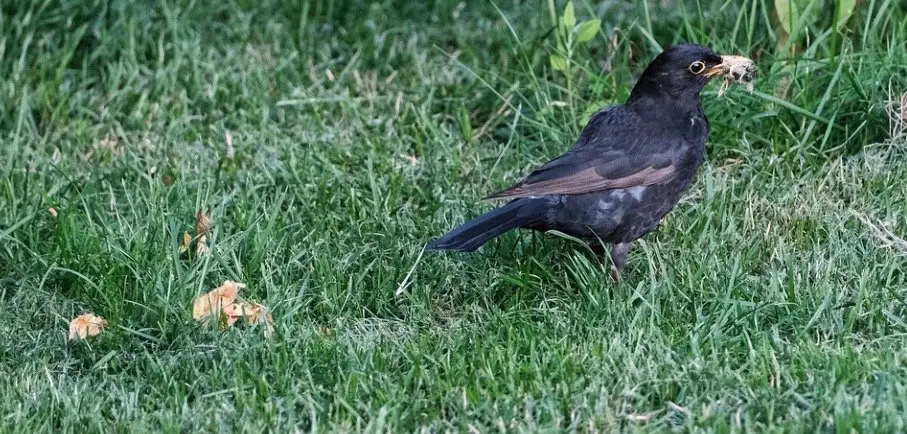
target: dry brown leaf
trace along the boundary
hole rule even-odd
[[[214,222],[212,218],[203,211],[199,210],[196,216],[196,232],[199,236],[203,235],[207,235],[209,231],[213,226]]]
[[[234,302],[240,289],[245,288],[244,284],[228,280],[223,282],[221,286],[211,291],[196,298],[193,304],[193,318],[200,320],[208,317],[215,313],[219,314],[224,312],[224,308]]]
[[[207,245],[207,235],[201,235],[197,241],[196,248],[196,256],[202,256],[206,255],[210,253],[210,249]]]
[[[103,318],[90,313],[86,313],[78,316],[71,321],[69,327],[69,339],[74,341],[77,337],[84,339],[89,336],[96,336],[102,332],[107,323]]]
[[[240,289],[245,288],[244,284],[226,280],[221,286],[195,299],[193,309],[193,317],[197,320],[201,320],[216,314],[219,326],[223,330],[233,325],[242,318],[246,318],[246,323],[250,325],[263,322],[266,326],[265,333],[268,337],[274,332],[273,317],[266,307],[258,303],[244,302],[237,302],[236,299]]]
[[[266,334],[269,335],[274,332],[273,323],[273,318],[271,314],[263,305],[256,303],[242,302],[244,303],[234,303],[225,307],[224,312],[227,316],[227,325],[233,325],[235,322],[244,317],[247,319],[247,324],[252,325],[260,322],[264,322],[266,326]]]
[[[196,252],[197,256],[202,256],[210,253],[210,249],[207,243],[207,235],[214,224],[213,219],[203,211],[199,210],[196,216],[196,230],[198,239],[196,246]]]
[[[179,253],[181,254],[186,252],[189,250],[192,239],[191,235],[187,232],[184,232],[181,243],[179,247]]]
[[[228,317],[228,323],[232,325],[237,320],[245,316],[250,324],[257,322],[262,310],[262,306],[258,304],[254,304],[246,302],[234,303],[224,307],[224,312]]]

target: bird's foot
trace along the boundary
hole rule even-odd
[[[610,252],[610,256],[612,264],[611,269],[611,274],[615,281],[619,283],[622,281],[622,270],[627,262],[629,250],[630,250],[634,242],[625,242],[621,243],[617,243],[613,244]]]
[[[618,265],[624,265],[620,262],[621,256],[617,257],[618,261],[616,265],[612,259],[612,255],[609,254],[601,244],[590,244],[590,247],[595,253],[603,265],[610,264],[610,272],[612,279],[618,283],[622,281],[622,276],[621,271]]]

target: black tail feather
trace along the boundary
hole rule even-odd
[[[516,199],[501,207],[493,210],[466,223],[452,230],[440,238],[432,241],[426,246],[426,250],[444,250],[466,252],[474,251],[490,240],[514,228],[525,227],[539,222],[545,215],[545,209],[541,201],[530,199]]]

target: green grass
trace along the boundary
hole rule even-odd
[[[579,18],[602,17],[602,34],[577,51],[571,84],[547,64],[552,42],[547,2],[310,1],[288,6],[276,1],[34,1],[0,6],[0,410],[0,432],[201,431],[581,431],[642,430],[887,432],[907,430],[907,253],[900,238],[907,236],[907,142],[890,105],[907,87],[907,9],[898,1],[866,0],[838,43],[817,22],[796,58],[783,55],[769,21],[772,1],[686,1],[676,10],[651,1],[647,11],[623,3],[577,6]],[[615,284],[590,252],[568,240],[523,232],[507,234],[472,255],[419,253],[427,240],[488,209],[480,199],[570,146],[589,107],[622,102],[645,63],[663,46],[687,39],[755,57],[761,69],[754,94],[735,87],[720,99],[714,84],[702,96],[712,124],[708,161],[687,197],[660,227],[633,251],[622,284]],[[229,278],[249,285],[243,294],[273,309],[277,334],[265,340],[259,327],[212,331],[191,319],[192,299]],[[210,257],[181,259],[177,245],[201,207],[216,219]],[[88,310],[108,319],[107,332],[86,342],[67,342],[67,321]],[[786,80],[788,98],[774,96]],[[236,155],[226,154],[230,134]]]

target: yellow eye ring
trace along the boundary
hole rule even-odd
[[[705,64],[700,61],[696,61],[691,64],[690,63],[689,70],[694,74],[698,74],[702,73],[705,69]]]

